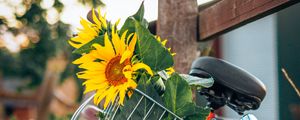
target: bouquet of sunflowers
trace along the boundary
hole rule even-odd
[[[176,73],[173,68],[174,63],[173,58],[175,54],[170,52],[170,48],[165,47],[167,40],[161,40],[160,37],[151,34],[147,28],[148,22],[143,18],[144,12],[143,2],[138,11],[133,15],[127,18],[123,26],[119,30],[117,27],[119,22],[111,23],[106,20],[105,15],[102,16],[100,10],[97,12],[93,9],[91,13],[92,18],[88,21],[81,18],[80,22],[84,28],[79,29],[78,35],[72,38],[67,42],[76,49],[72,52],[75,54],[81,54],[80,58],[76,59],[73,63],[83,70],[77,73],[77,77],[84,80],[83,84],[85,88],[84,94],[90,92],[95,92],[91,98],[94,104],[103,111],[99,112],[98,117],[104,119],[155,119],[205,119],[209,112],[206,108],[197,106],[192,99],[192,88],[211,87],[213,79],[207,79],[205,83],[201,79]]]

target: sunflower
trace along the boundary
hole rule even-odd
[[[101,16],[100,8],[98,11],[98,14],[96,14],[94,8],[92,11],[92,16],[93,22],[90,22],[82,18],[81,18],[80,22],[83,27],[81,30],[79,27],[78,31],[79,29],[78,35],[72,38],[68,41],[70,45],[74,47],[75,48],[79,48],[85,44],[89,42],[99,35],[99,33],[104,33],[107,29],[107,23],[105,18],[105,14],[104,16]]]
[[[126,38],[127,31],[120,36],[118,34],[114,29],[116,27],[112,27],[111,40],[110,40],[108,35],[109,34],[105,33],[104,38],[104,46],[97,44],[92,45],[95,49],[84,55],[72,63],[76,64],[80,64],[79,67],[85,69],[85,71],[82,71],[77,74],[78,78],[87,80],[83,83],[86,87],[84,94],[88,92],[95,91],[94,103],[97,105],[103,100],[105,100],[104,105],[105,110],[109,103],[114,103],[117,96],[119,96],[118,104],[124,105],[123,104],[126,93],[130,96],[129,90],[137,87],[135,79],[135,74],[137,70],[142,69],[146,70],[147,74],[153,75],[151,68],[147,65],[137,60],[132,59],[134,55],[133,55],[135,47],[137,40],[136,34],[131,34]]]
[[[166,46],[166,44],[168,40],[166,39],[162,41],[160,37],[158,36],[156,36],[157,41],[159,41],[165,48]],[[172,67],[170,67],[165,70],[167,73],[168,74],[170,75],[175,72],[173,65]],[[177,54],[175,53],[171,53],[171,48],[168,48],[168,51],[172,54],[170,55],[174,56]]]

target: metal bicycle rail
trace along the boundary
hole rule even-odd
[[[135,112],[138,107],[143,99],[147,99],[151,101],[152,103],[151,107],[150,108],[146,114],[147,115],[143,116],[143,120],[147,119],[152,111],[154,107],[158,107],[162,109],[163,109],[163,111],[160,116],[158,120],[161,120],[166,114],[167,112],[170,116],[171,115],[175,118],[172,120],[182,120],[184,119],[180,117],[165,107],[143,92],[137,89],[134,89],[136,93],[140,94],[141,96],[134,108],[130,113],[128,117],[123,119],[131,120],[130,119]],[[115,117],[119,108],[120,108],[120,105],[116,104],[111,104],[111,102],[108,106],[108,107],[106,110],[98,111],[101,112],[104,114],[104,120],[114,120]],[[80,114],[88,104],[93,98],[95,95],[94,93],[93,95],[89,97],[86,101],[83,102],[80,106],[75,112],[72,117],[71,120],[77,120]],[[119,99],[119,97],[117,97],[116,96],[115,101],[118,101]],[[116,103],[118,102],[113,102]]]

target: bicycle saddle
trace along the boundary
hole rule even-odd
[[[209,102],[209,106],[214,110],[219,108],[225,105],[227,105],[234,110],[241,114],[246,110],[254,109],[253,110],[258,108],[261,102],[264,98],[266,94],[266,89],[263,83],[257,78],[248,72],[230,63],[223,60],[211,57],[200,57],[194,61],[191,68],[190,75],[200,77],[213,77],[215,81],[214,80],[214,85],[210,88],[205,88],[200,91],[200,94],[205,95]]]

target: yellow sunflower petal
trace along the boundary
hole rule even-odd
[[[106,91],[107,93],[106,97],[105,95],[106,99],[105,97],[104,109],[106,109],[108,105],[111,101],[113,93],[114,94],[116,93],[114,93],[116,89],[113,87],[111,87]]]
[[[133,90],[128,90],[127,93],[128,96],[131,97],[133,93]]]
[[[97,99],[96,104],[97,102],[97,106],[103,99],[104,101],[104,99],[109,93],[109,91],[108,91],[110,87],[109,87],[103,91],[99,96]],[[104,110],[106,107],[107,106],[104,106]]]
[[[81,17],[80,18],[80,23],[83,27],[85,29],[90,29],[89,24],[88,22]]]
[[[121,45],[122,40],[121,42],[118,34],[115,30],[115,26],[113,26],[112,29],[112,41],[117,55],[118,54],[122,54],[123,53],[123,49],[125,49],[121,47],[125,47]]]
[[[134,80],[130,79],[129,80],[126,85],[126,88],[127,94],[130,98],[133,93],[133,88],[134,90],[137,86],[137,84]],[[129,88],[130,88],[130,89],[129,90]],[[127,92],[127,90],[128,90],[128,91]]]
[[[87,69],[87,70],[100,71],[105,71],[106,66],[103,64],[99,62],[87,62],[82,64],[78,67],[80,68]]]
[[[122,55],[121,57],[120,64],[122,63],[127,59],[131,58],[133,53],[131,52],[133,51],[126,50]]]
[[[92,16],[93,20],[97,26],[99,30],[100,28],[101,30],[101,23],[97,17],[96,13],[95,15],[95,11],[96,10],[92,9]],[[99,12],[99,16],[102,16],[100,14]]]
[[[83,33],[78,33],[78,37],[82,39],[93,39],[94,35]]]
[[[95,36],[96,34],[97,36],[97,32],[95,28],[94,30],[92,27],[89,26],[93,26],[91,25],[93,24],[87,21],[82,18],[81,17],[81,22],[80,20],[81,25],[85,28],[83,29],[89,32],[85,32],[87,33]]]
[[[83,72],[78,72],[77,75],[78,78],[82,79],[86,79],[101,78],[105,78],[105,74],[104,71],[81,71]]]
[[[175,72],[174,68],[172,67],[166,69],[167,74],[171,75],[171,74]]]
[[[119,47],[120,54],[123,54],[125,50],[126,46],[125,42],[126,44],[126,37],[128,30],[127,30],[121,35],[120,44],[120,49]]]
[[[113,95],[112,96],[111,103],[114,104],[114,103],[117,98],[116,98],[120,90],[121,86],[117,86],[117,87]]]
[[[139,69],[145,69],[152,77],[153,73],[150,67],[147,65],[143,63],[138,63],[134,64],[132,68],[134,72],[135,71]]]
[[[130,39],[134,34],[135,33],[132,33],[128,35],[126,42],[127,45],[129,45]]]
[[[163,46],[165,46],[167,42],[167,40],[165,40],[161,42]]]
[[[132,53],[134,51],[137,40],[137,35],[135,33],[131,41],[130,42],[129,47],[129,51],[130,49]]]
[[[122,71],[125,77],[125,78],[130,79],[132,78],[132,73],[133,71],[131,69],[131,65],[128,65],[124,67]]]
[[[115,22],[115,26],[119,26],[117,25],[119,24],[121,19],[120,18]]]
[[[111,41],[110,41],[107,33],[105,33],[104,38],[104,43],[105,47],[102,47],[106,50],[107,54],[115,55],[113,46],[112,45]]]
[[[159,36],[155,36],[158,41],[161,42],[161,38]]]
[[[84,93],[85,94],[92,91],[96,90],[100,90],[108,86],[104,83],[105,84],[90,84],[86,85],[86,87]]]
[[[98,11],[99,15],[99,19],[101,22],[103,27],[106,28],[107,28],[106,18],[106,14],[105,13],[103,18],[101,15],[101,11],[99,7]]]
[[[95,79],[90,79],[85,81],[85,82],[82,83],[82,85],[86,85],[89,84],[87,85],[92,84],[106,84],[104,82],[108,81],[104,78],[93,78]]]
[[[74,64],[80,64],[94,61],[96,58],[91,54],[86,54],[84,55],[83,55],[79,58],[72,62]],[[97,51],[93,50],[89,52],[91,52],[92,53]]]
[[[127,87],[130,88],[135,89],[137,87],[137,83],[133,80],[131,78],[128,82],[129,86]]]
[[[96,92],[96,95],[94,97],[94,104],[98,105],[108,93],[106,92],[109,87],[107,85],[106,88],[102,89],[98,89]]]
[[[119,104],[123,105],[126,92],[127,88],[123,87],[121,87],[119,93],[119,98],[120,96],[119,103]]]
[[[91,45],[95,48],[96,48],[98,55],[97,55],[99,59],[103,60],[108,61],[114,57],[115,57],[115,55],[113,51],[106,48],[106,46],[104,47],[100,46],[102,45],[96,44]]]
[[[72,47],[77,48],[81,47],[81,45],[80,44],[76,44],[70,40],[68,42]]]
[[[124,43],[126,43],[126,37],[128,30],[124,31],[124,32],[121,36],[121,41]]]
[[[77,36],[72,38],[71,37],[71,41],[76,42],[80,42],[82,40]]]

